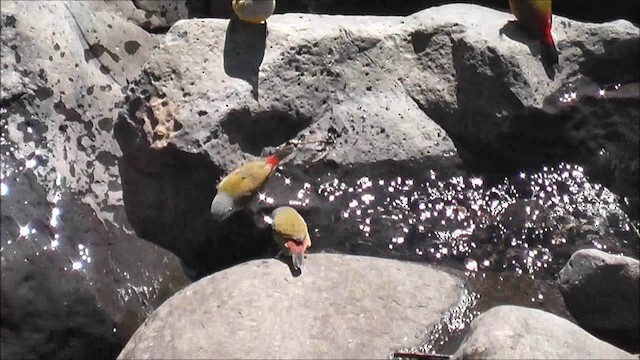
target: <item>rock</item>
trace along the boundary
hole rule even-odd
[[[384,0],[371,0],[365,3],[361,2],[347,2],[335,0],[278,0],[276,13],[290,13],[295,12],[342,15],[398,15],[405,16],[427,8],[453,2],[445,0],[395,0],[392,7]],[[630,3],[624,0],[616,0],[605,3],[598,1],[586,2],[579,0],[566,0],[561,2],[557,1],[553,3],[554,14],[568,17],[583,21],[594,22],[612,21],[623,18],[636,23],[640,23],[640,3]],[[230,2],[225,0],[187,0],[186,5],[195,16],[202,17],[221,17],[228,18],[231,13]],[[492,8],[508,11],[508,4],[502,0],[459,0],[458,3],[473,3]]]
[[[25,258],[2,262],[2,326],[1,355],[3,359],[34,358],[62,359],[75,358],[110,359],[115,358],[126,341],[116,329],[117,323],[96,303],[94,295],[91,290],[85,286],[82,271],[70,273],[63,268],[72,269],[68,259],[52,251],[44,251],[40,254],[29,254]],[[7,225],[3,222],[3,228]]]
[[[385,358],[399,347],[416,345],[416,335],[435,322],[459,300],[462,292],[460,280],[449,274],[424,265],[385,259],[333,254],[312,254],[307,257],[301,276],[292,277],[287,266],[276,260],[258,260],[245,263],[202,279],[179,292],[158,308],[136,332],[118,358],[265,358]]]
[[[10,347],[12,358],[52,357],[91,354],[92,346],[105,358],[113,358],[128,337],[152,309],[186,283],[177,259],[165,250],[136,237],[126,218],[117,164],[121,153],[113,138],[114,115],[123,96],[122,87],[134,79],[158,42],[156,38],[134,24],[108,11],[97,9],[101,2],[37,2],[3,1],[1,12],[2,81],[0,87],[2,110],[0,117],[2,161],[2,277],[19,291],[7,295],[3,284],[2,318],[25,326],[3,325],[3,344]],[[48,286],[39,290],[32,287],[45,282]],[[14,341],[28,346],[11,347]]]
[[[627,187],[631,205],[637,200],[637,169],[633,149],[637,147],[637,122],[632,121],[640,111],[631,91],[619,93],[610,89],[606,99],[590,96],[604,79],[620,79],[635,71],[640,30],[626,20],[603,24],[589,24],[558,17],[553,25],[561,56],[559,69],[545,69],[538,56],[538,44],[513,24],[511,14],[477,6],[459,4],[431,8],[407,17],[346,17],[291,14],[272,16],[265,27],[220,20],[182,20],[173,25],[162,45],[130,88],[114,131],[124,155],[120,164],[127,215],[138,235],[180,256],[188,267],[204,267],[208,273],[264,254],[271,241],[261,222],[262,214],[241,216],[239,240],[231,245],[210,220],[208,211],[218,178],[244,160],[270,152],[285,141],[305,139],[294,157],[282,167],[282,175],[300,184],[308,184],[309,203],[304,204],[309,223],[322,223],[340,216],[342,209],[319,195],[321,183],[335,179],[381,178],[385,179],[429,177],[426,169],[443,174],[460,174],[461,160],[472,172],[502,174],[565,160],[580,163],[600,163],[602,147],[610,149],[609,164],[621,161],[628,173],[626,185],[615,187],[613,191]],[[292,201],[290,192],[267,185],[273,201],[258,206],[276,207]],[[567,104],[558,100],[567,83],[576,84],[581,92]],[[350,218],[342,234],[360,231]]]
[[[189,15],[185,0],[137,0],[132,3],[139,9],[145,11],[145,18],[150,18],[157,17],[162,20],[161,25],[162,26],[167,28],[179,20],[188,18]],[[147,28],[144,25],[143,28]]]
[[[523,307],[503,305],[492,308],[479,316],[471,322],[469,332],[456,352],[452,355],[452,359],[467,359],[471,358],[494,359],[532,359],[634,359],[633,355],[604,342],[594,337],[569,321],[552,314],[540,310]]]
[[[94,13],[98,13],[102,12],[114,15],[131,22],[148,31],[154,34],[163,33],[174,23],[181,19],[185,19],[189,17],[189,13],[184,0],[153,0],[155,1],[140,0],[110,1],[85,1],[83,5],[90,8]]]
[[[559,274],[558,283],[567,308],[573,317],[577,319],[581,326],[593,329],[622,329],[636,332],[640,324],[640,316],[638,306],[640,299],[639,285],[640,277],[639,261],[629,257],[611,254],[595,249],[584,249],[575,252]]]

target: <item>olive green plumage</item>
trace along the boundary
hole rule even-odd
[[[292,207],[284,206],[274,210],[272,214],[272,227],[274,232],[274,236],[280,247],[287,254],[292,256],[292,260],[294,268],[299,268],[302,264],[304,253],[311,245],[311,240],[306,222],[300,214]]]
[[[262,23],[273,14],[276,4],[276,0],[232,0],[232,6],[233,10],[238,17],[240,19],[247,22],[258,24]]]

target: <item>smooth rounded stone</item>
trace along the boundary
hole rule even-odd
[[[479,316],[471,322],[469,333],[465,338],[459,349],[452,355],[452,359],[474,359],[478,358],[487,359],[634,359],[633,355],[596,338],[569,321],[550,313],[541,310],[509,305],[505,305],[492,308]]]
[[[558,281],[561,292],[568,310],[579,322],[582,326],[590,328],[607,329],[637,329],[639,325],[639,285],[640,278],[639,261],[629,257],[611,254],[595,249],[583,249],[574,253],[566,265],[560,272]]]
[[[420,333],[435,323],[448,309],[456,304],[462,293],[461,281],[450,274],[425,265],[379,258],[334,254],[312,254],[307,257],[301,276],[293,277],[285,264],[275,259],[251,261],[206,277],[180,291],[158,308],[136,332],[120,354],[118,359],[165,358],[181,359],[194,358],[386,358],[396,349],[418,345]]]

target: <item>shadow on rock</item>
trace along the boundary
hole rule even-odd
[[[523,27],[515,20],[506,23],[500,30],[500,34],[506,36],[515,41],[525,44],[529,49],[533,56],[540,56],[541,61],[547,75],[550,80],[555,79],[556,71],[554,66],[558,59],[554,59],[550,53],[546,51],[542,51],[540,42],[531,36],[527,34]]]
[[[266,24],[253,24],[241,21],[234,15],[229,22],[227,29],[223,55],[225,72],[228,76],[241,79],[247,81],[252,87],[252,95],[257,101],[258,97],[258,77],[259,69],[265,53],[267,30]]]
[[[183,153],[171,147],[156,151],[148,150],[142,153],[124,155],[119,162],[122,179],[124,203],[128,218],[137,235],[170,251],[181,259],[187,273],[193,280],[208,274],[245,261],[263,256],[268,253],[273,241],[269,229],[259,228],[251,213],[239,211],[220,224],[212,219],[209,210],[211,202],[215,194],[215,184],[222,174],[205,155]]]
[[[2,289],[1,293],[2,313],[2,358],[65,359],[114,359],[126,341],[112,330],[116,325],[104,310],[98,307],[94,297],[83,285],[82,277],[79,272],[70,276],[62,273],[66,265],[61,257],[51,251],[37,256],[31,256],[26,259],[13,259],[2,264]]]
[[[483,174],[489,182],[502,181],[503,177],[521,171],[527,171],[546,165],[554,165],[561,161],[579,164],[587,168],[587,174],[622,197],[627,197],[628,203],[624,210],[634,219],[638,219],[638,205],[640,195],[637,185],[639,176],[638,139],[640,131],[636,120],[638,112],[638,97],[631,92],[614,95],[598,96],[598,87],[594,84],[576,83],[570,88],[564,88],[548,97],[542,109],[526,109],[511,116],[508,123],[496,132],[498,141],[494,145],[488,144],[480,137],[464,137],[452,134],[461,157],[471,171]],[[574,94],[575,99],[567,100],[567,94]],[[498,149],[509,149],[508,153]]]

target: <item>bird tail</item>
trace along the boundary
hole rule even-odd
[[[236,210],[236,205],[234,200],[231,196],[226,193],[222,191],[218,191],[213,200],[211,206],[210,211],[213,216],[216,220],[222,221],[230,215]]]
[[[545,43],[543,43],[542,52],[541,56],[542,56],[543,61],[547,64],[551,66],[558,64],[559,60],[559,57],[557,49],[553,43],[549,44]]]
[[[271,155],[266,158],[267,163],[268,163],[274,167],[278,165],[282,160],[291,154],[292,154],[296,147],[292,144],[288,143],[276,149],[275,153]]]

